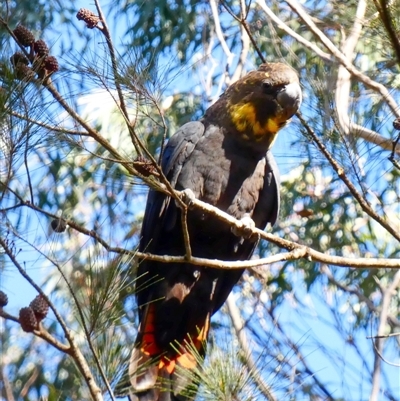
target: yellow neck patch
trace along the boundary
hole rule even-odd
[[[260,141],[266,138],[264,136],[271,136],[272,140],[280,128],[278,124],[274,118],[268,118],[264,124],[262,124],[255,118],[257,117],[255,107],[251,102],[231,106],[230,111],[231,119],[237,131],[245,133],[243,138],[250,139],[246,132],[250,133],[251,132],[256,141]]]

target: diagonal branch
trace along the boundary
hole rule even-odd
[[[47,212],[36,206],[22,201],[23,205],[39,212],[54,219],[59,219],[75,230],[94,239],[108,251],[126,255],[134,256],[140,259],[145,259],[167,263],[190,263],[194,265],[223,269],[240,269],[266,265],[281,261],[296,260],[304,258],[310,261],[345,267],[362,268],[400,268],[400,259],[376,258],[350,258],[325,254],[311,248],[282,238],[278,236],[264,231],[260,229],[248,227],[241,221],[213,206],[197,199],[191,199],[189,204],[193,207],[213,216],[239,230],[249,229],[254,237],[263,239],[289,251],[285,253],[281,253],[264,258],[245,261],[224,261],[213,259],[200,258],[191,256],[190,260],[184,256],[155,255],[146,253],[128,250],[120,247],[113,247],[105,240],[93,230],[89,230],[81,226],[72,220],[66,219],[51,213]],[[184,190],[183,192],[175,191],[175,196],[185,200],[187,195]]]
[[[391,2],[387,2],[386,0],[373,0],[374,3],[381,20],[387,32],[391,42],[391,44],[396,54],[397,61],[400,65],[400,44],[398,36],[398,33],[393,25],[393,18],[390,14],[390,8]],[[398,11],[396,7],[396,12]]]
[[[114,82],[116,87],[119,100],[119,106],[121,109],[125,120],[127,124],[129,133],[131,137],[132,142],[135,148],[138,155],[141,156],[142,152],[144,146],[138,138],[132,125],[129,121],[129,115],[127,109],[125,100],[119,80],[118,66],[117,61],[115,50],[112,40],[110,32],[104,14],[100,5],[99,0],[95,0],[95,5],[96,7],[103,26],[101,31],[104,35],[106,39],[106,43],[109,51],[114,78]]]
[[[69,353],[76,363],[87,385],[92,396],[95,401],[103,401],[101,389],[98,386],[84,357],[76,343],[74,338],[70,330],[61,316],[55,306],[38,285],[31,278],[17,260],[12,250],[8,244],[7,241],[0,237],[0,244],[9,258],[17,269],[20,275],[22,275],[29,283],[46,301],[52,310],[64,333],[70,345],[70,349]]]
[[[357,190],[353,184],[349,179],[342,168],[333,157],[323,143],[322,143],[313,130],[307,123],[298,111],[296,115],[299,119],[306,130],[308,134],[312,139],[318,148],[325,157],[329,162],[340,178],[344,183],[357,201],[365,213],[366,213],[388,231],[396,240],[400,241],[400,234],[397,228],[395,228],[373,210],[369,203],[365,200],[362,194]]]
[[[270,386],[263,380],[254,360],[252,359],[251,351],[246,333],[244,329],[244,326],[239,309],[236,304],[232,292],[228,297],[226,303],[230,317],[238,339],[240,344],[240,347],[244,354],[245,359],[248,367],[256,383],[262,392],[266,397],[268,401],[278,401],[272,393]]]
[[[327,62],[332,62],[333,60],[329,53],[327,53],[322,50],[316,45],[309,41],[299,34],[292,29],[285,23],[269,8],[264,0],[257,0],[256,2],[259,6],[266,14],[277,26],[279,28],[286,32],[289,35],[293,37],[296,41],[312,51],[322,59]]]
[[[393,280],[383,291],[383,296],[380,315],[379,318],[379,325],[377,335],[374,342],[375,353],[373,374],[372,379],[372,388],[371,392],[370,401],[376,401],[379,399],[380,391],[381,367],[382,360],[381,356],[383,352],[383,346],[385,339],[381,337],[384,335],[389,313],[390,305],[397,288],[400,284],[400,270],[395,273]]]
[[[284,0],[296,14],[300,17],[310,30],[329,51],[352,75],[367,87],[379,93],[388,105],[396,117],[400,117],[400,112],[399,107],[387,88],[383,85],[373,80],[358,70],[332,42],[317,26],[305,10],[298,2],[297,0]]]

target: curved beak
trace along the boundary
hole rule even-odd
[[[277,100],[279,104],[282,108],[282,112],[285,116],[287,120],[290,118],[297,112],[300,107],[302,100],[302,95],[301,88],[298,82],[294,82],[287,85],[279,92],[277,96]]]

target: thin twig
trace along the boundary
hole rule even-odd
[[[119,107],[121,108],[124,118],[127,123],[129,133],[131,137],[132,142],[139,157],[142,155],[143,146],[138,138],[132,125],[129,121],[129,113],[128,113],[125,100],[119,80],[119,75],[116,54],[114,47],[109,29],[102,9],[98,0],[95,0],[95,5],[97,10],[103,26],[101,30],[106,39],[106,43],[109,50],[114,78],[114,83],[118,94],[119,102]]]
[[[239,58],[239,61],[232,75],[230,82],[232,83],[237,81],[242,76],[246,62],[247,62],[248,53],[250,48],[250,38],[245,29],[243,25],[244,24],[240,24],[240,30],[241,32],[240,37],[242,46]],[[245,0],[240,0],[240,11],[241,19],[244,20],[248,17],[249,7],[246,7]]]
[[[323,60],[327,62],[333,62],[333,58],[327,53],[322,50],[316,45],[309,41],[299,34],[293,30],[285,23],[269,8],[264,0],[258,0],[256,1],[259,6],[276,25],[280,29],[281,29],[294,38],[296,41],[312,51],[317,55]]]
[[[5,368],[3,364],[1,364],[0,367],[0,378],[3,383],[3,387],[5,391],[5,396],[7,401],[15,401],[15,398],[12,391],[12,387],[8,378],[4,371],[5,369],[3,368]],[[1,308],[0,311],[1,313]]]
[[[392,333],[384,335],[379,335],[369,336],[365,337],[368,339],[385,338],[396,337],[400,337],[400,332],[395,332],[397,333]]]
[[[370,78],[357,69],[337,48],[330,40],[317,26],[303,7],[299,4],[297,0],[284,0],[289,6],[303,21],[309,29],[341,64],[357,79],[367,87],[379,93],[390,108],[396,117],[400,117],[400,111],[396,101],[394,100],[386,86],[375,81]]]
[[[246,20],[247,15],[245,16],[237,17],[232,11],[226,3],[225,1],[221,1],[223,6],[231,16],[241,24],[246,32],[250,40],[262,63],[266,63],[266,60],[252,33],[250,28]]]
[[[328,150],[298,111],[296,115],[299,119],[306,130],[308,134],[312,139],[318,148],[325,157],[329,162],[340,178],[344,183],[347,187],[353,196],[357,201],[365,213],[366,213],[388,231],[396,240],[400,241],[400,234],[397,228],[392,227],[392,226],[374,211],[370,205],[365,199],[361,193],[357,190],[353,184],[346,175],[344,170],[337,162],[329,152]]]
[[[46,301],[56,317],[57,320],[62,328],[65,335],[70,345],[69,353],[75,361],[87,385],[92,396],[95,401],[103,401],[101,389],[98,387],[89,367],[83,355],[75,342],[74,337],[56,308],[48,297],[26,272],[24,268],[18,262],[12,250],[4,239],[0,237],[0,244],[3,248],[5,252],[19,272],[28,282]]]
[[[396,290],[400,283],[400,270],[398,270],[394,276],[392,282],[387,287],[383,289],[383,295],[380,315],[379,318],[379,325],[376,338],[373,342],[375,351],[375,355],[373,372],[372,379],[372,386],[371,390],[370,401],[376,401],[379,399],[380,391],[381,369],[381,363],[383,359],[386,363],[382,356],[384,339],[382,337],[384,334],[388,316],[390,305],[395,294]]]
[[[23,115],[14,111],[10,110],[9,113],[11,115],[22,120],[26,121],[51,131],[63,133],[71,135],[88,136],[92,136],[88,133],[83,131],[72,130],[65,127],[59,127],[42,122],[35,119],[30,118],[29,116]]]
[[[228,297],[226,303],[230,317],[238,339],[240,344],[240,348],[243,352],[246,363],[251,373],[251,374],[260,390],[266,397],[270,401],[277,401],[277,398],[272,394],[270,386],[263,380],[258,368],[252,357],[251,351],[245,330],[244,331],[244,326],[239,309],[236,304],[234,297],[232,292]]]
[[[188,209],[187,207],[183,207],[182,209],[181,207],[181,221],[185,251],[185,258],[190,261],[192,258],[192,254],[190,242],[190,238],[187,220],[187,213]]]
[[[29,130],[27,130],[26,135],[26,139],[24,155],[24,163],[26,171],[28,183],[29,190],[31,203],[33,204],[34,202],[34,198],[33,189],[31,181],[30,173],[28,163],[28,153],[29,147],[28,149],[29,143],[29,139],[30,137]]]
[[[378,12],[381,20],[387,32],[390,39],[391,45],[395,52],[398,64],[400,65],[400,43],[398,37],[398,33],[397,29],[393,26],[394,17],[390,13],[390,9],[389,4],[387,4],[385,0],[373,0],[373,1]],[[396,7],[396,13],[398,11]]]

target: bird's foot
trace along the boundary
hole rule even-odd
[[[243,224],[240,228],[236,226],[232,228],[232,231],[236,236],[248,239],[253,235],[253,231],[256,227],[254,220],[252,219],[250,215],[246,213],[239,221]]]
[[[193,202],[196,198],[195,194],[194,193],[191,189],[184,189],[181,193],[181,199],[189,208],[192,206]]]

